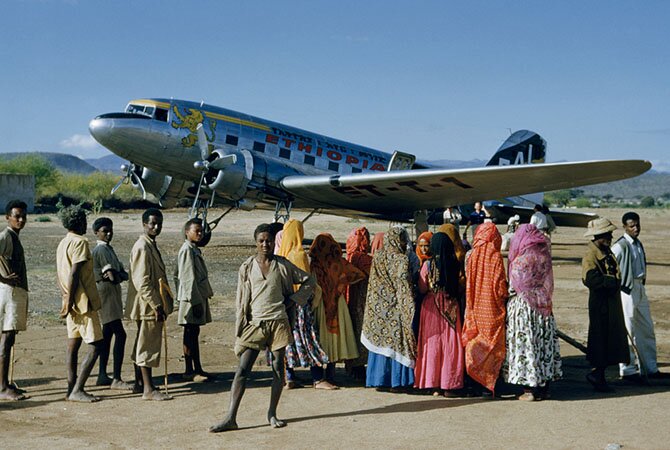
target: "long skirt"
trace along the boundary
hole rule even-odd
[[[359,357],[357,341],[348,308],[344,296],[340,295],[338,299],[338,316],[339,334],[329,332],[327,326],[325,308],[322,301],[315,309],[314,312],[317,319],[319,334],[319,341],[323,349],[328,356],[329,362],[333,363],[351,359],[355,359]]]
[[[506,336],[507,352],[503,367],[503,376],[507,382],[530,387],[544,386],[547,382],[557,380],[562,377],[560,351],[554,315],[545,316],[531,308],[521,296],[515,295],[509,301],[507,307],[507,332]]]
[[[329,363],[328,354],[324,351],[319,342],[318,330],[315,326],[314,314],[310,305],[308,304],[303,306],[297,306],[295,324],[292,331],[294,342],[286,347],[286,355],[287,365],[289,368],[317,366],[324,367]]]
[[[368,363],[366,373],[366,387],[390,387],[394,388],[410,386],[414,386],[414,369],[403,365],[394,359],[369,351],[368,358]]]
[[[463,387],[465,367],[464,350],[461,344],[461,322],[458,314],[455,329],[442,317],[435,303],[434,293],[430,292],[424,297],[421,310],[418,342],[417,343],[417,357],[415,369],[415,387],[422,388],[459,389]]]

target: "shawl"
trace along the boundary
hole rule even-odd
[[[416,242],[416,254],[420,261],[421,265],[430,258],[430,254],[424,253],[421,251],[420,244],[421,240],[425,240],[430,247],[431,239],[434,233],[427,231],[420,234]]]
[[[372,257],[368,253],[370,246],[370,238],[369,231],[364,226],[351,231],[346,242],[346,246],[347,260],[364,273],[366,280],[369,276],[372,261]],[[347,287],[346,296],[347,304],[350,301],[351,289]]]
[[[371,245],[371,254],[374,255],[378,250],[382,249],[383,245],[384,237],[385,232],[380,232],[375,234],[372,240]]]
[[[357,283],[365,278],[365,274],[342,257],[342,251],[340,246],[329,233],[321,233],[315,238],[309,251],[311,271],[315,274],[317,281],[323,292],[323,300],[326,318],[326,325],[329,332],[333,334],[339,334],[338,305],[338,299],[344,292],[347,285]]]
[[[450,326],[455,329],[459,312],[458,298],[459,290],[459,281],[460,265],[455,255],[453,243],[446,234],[439,232],[432,236],[430,251],[432,256],[429,261],[428,284],[432,291],[437,294],[441,292],[445,295],[437,295],[433,296],[437,309]]]
[[[444,224],[438,228],[438,232],[445,233],[450,239],[453,245],[456,257],[460,265],[459,280],[459,284],[461,300],[461,306],[464,307],[463,298],[465,294],[466,288],[465,263],[466,251],[463,245],[463,242],[456,226],[450,223]]]
[[[280,255],[279,254],[283,238],[283,230],[279,230],[275,235],[275,239],[274,254]],[[280,256],[284,256],[286,255],[282,255]]]
[[[521,298],[526,301],[531,308],[547,318],[552,312],[553,274],[550,245],[544,234],[533,225],[529,224],[523,224],[516,231],[512,240],[508,256],[508,261],[510,284]]]
[[[494,223],[483,223],[477,227],[473,243],[473,249],[467,262],[467,282],[465,320],[462,335],[462,342],[465,348],[467,373],[476,381],[493,391],[505,356],[505,301],[507,297],[507,282],[500,247],[503,240]]]
[[[309,261],[306,253],[303,248],[302,243],[304,236],[304,230],[302,222],[291,218],[284,226],[284,229],[277,234],[276,242],[280,241],[279,250],[274,253],[286,258],[300,269],[309,273],[310,269]]]
[[[366,299],[366,304],[361,341],[368,350],[394,360],[407,367],[414,367],[416,356],[416,340],[411,326],[415,312],[415,307],[408,255],[401,247],[408,244],[405,230],[400,227],[392,227],[385,235],[383,248],[374,254]]]

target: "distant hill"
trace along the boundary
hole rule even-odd
[[[452,169],[459,169],[477,167],[484,167],[488,161],[476,159],[466,161],[458,160],[451,160],[445,159],[443,160],[430,160],[429,162],[437,166]]]
[[[41,156],[53,164],[56,169],[62,172],[84,174],[89,174],[97,171],[96,167],[76,156],[68,154],[45,152],[17,152],[13,153],[0,153],[0,159],[10,160],[22,156],[30,154],[35,154]]]
[[[86,159],[85,161],[100,171],[118,173],[122,164],[127,163],[127,161],[120,157],[114,154],[110,154],[96,159]]]
[[[659,197],[666,193],[670,193],[670,173],[651,170],[637,177],[619,181],[588,186],[579,189],[583,190],[585,195],[591,197],[601,197],[605,195],[611,195],[615,198],[630,199],[639,196],[646,196]]]

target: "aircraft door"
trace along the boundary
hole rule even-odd
[[[410,170],[414,164],[416,158],[414,155],[398,151],[395,151],[391,158],[388,166],[387,171]]]

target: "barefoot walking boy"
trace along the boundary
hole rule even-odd
[[[128,280],[128,276],[110,243],[113,237],[113,221],[106,217],[100,217],[94,221],[92,229],[97,238],[97,244],[92,251],[96,284],[102,304],[99,314],[102,325],[103,339],[99,363],[99,371],[96,385],[107,386],[117,390],[132,390],[132,385],[123,381],[121,375],[126,339],[126,333],[122,324],[123,312],[123,305],[121,295],[121,283]],[[113,378],[109,378],[107,374],[107,364],[109,359],[112,337],[115,339],[113,351],[114,360],[113,365]]]
[[[102,344],[102,329],[97,311],[101,308],[100,298],[96,288],[93,270],[93,261],[87,239],[83,237],[87,228],[86,212],[80,205],[73,205],[58,211],[63,225],[69,231],[57,247],[57,269],[59,285],[63,294],[63,301],[60,317],[66,318],[68,339],[67,352],[68,380],[68,391],[67,400],[82,402],[94,402],[100,399],[83,391],[85,383],[99,355]],[[83,340],[88,346],[88,351],[81,365],[79,376],[77,377],[78,352]]]
[[[272,370],[273,374],[270,403],[267,415],[268,422],[272,428],[284,427],[286,423],[277,418],[277,408],[284,382],[284,357],[285,347],[292,342],[292,334],[286,310],[286,299],[303,306],[313,294],[316,284],[315,277],[298,268],[285,258],[274,255],[274,235],[269,224],[260,224],[253,233],[256,243],[256,254],[245,261],[239,269],[236,302],[237,307],[235,351],[240,360],[232,385],[229,412],[223,420],[210,428],[210,432],[219,432],[237,429],[236,416],[253,365],[260,351],[269,346],[272,354]],[[297,291],[293,293],[293,285],[301,285]]]
[[[212,321],[209,305],[209,299],[213,294],[211,286],[209,282],[207,268],[201,252],[197,245],[201,241],[203,234],[201,218],[188,220],[184,227],[186,239],[179,252],[177,269],[175,273],[175,283],[178,287],[177,294],[177,300],[179,301],[178,324],[184,327],[183,342],[183,347],[185,363],[185,372],[182,377],[186,380],[206,381],[210,376],[202,369],[198,339],[201,326]]]

